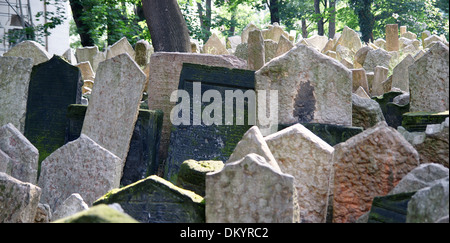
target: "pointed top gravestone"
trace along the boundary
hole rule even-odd
[[[135,51],[131,45],[126,37],[123,37],[112,45],[107,48],[106,53],[106,59],[109,59],[121,54],[126,53],[128,53],[133,60],[134,60],[136,54]]]
[[[2,55],[5,56],[14,56],[26,58],[32,58],[33,60],[34,65],[35,65],[48,61],[52,56],[47,52],[43,46],[38,43],[34,41],[27,40],[20,43],[16,45],[7,52]]]
[[[88,136],[97,143],[117,156],[122,159],[122,169],[125,162],[134,128],[138,115],[140,103],[146,82],[146,76],[128,54],[124,53],[100,63],[99,67],[96,73],[96,77],[93,90],[81,132]]]
[[[44,159],[54,151],[64,144],[66,128],[67,108],[70,104],[77,104],[81,103],[81,88],[83,84],[80,70],[67,62],[60,57],[56,56],[44,63],[34,66],[31,75],[28,93],[27,108],[24,135],[39,151],[40,161]]]
[[[213,33],[203,47],[203,53],[205,53],[215,55],[228,55],[229,53],[225,45],[222,41],[217,35],[216,33]]]
[[[11,57],[0,57],[0,126],[11,123],[23,133],[25,124],[26,109],[28,96],[28,92],[30,76],[33,64],[33,60],[31,58]]]

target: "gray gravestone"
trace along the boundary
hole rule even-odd
[[[187,160],[192,159],[199,161],[208,160],[214,160],[227,161],[229,157],[245,132],[250,128],[248,114],[249,104],[256,103],[251,99],[244,102],[244,111],[239,108],[233,109],[233,124],[229,125],[219,125],[215,124],[209,125],[204,124],[202,120],[200,125],[194,125],[194,109],[193,98],[195,85],[201,85],[201,96],[208,90],[216,90],[221,94],[222,98],[221,106],[222,108],[222,124],[225,124],[225,93],[227,90],[232,91],[241,91],[245,94],[247,90],[254,90],[254,71],[216,67],[185,63],[180,77],[179,90],[184,90],[188,92],[190,101],[190,120],[189,124],[182,124],[172,127],[168,156],[165,167],[165,178],[171,181],[176,181],[176,176],[182,163]],[[243,125],[236,125],[236,118],[237,114],[244,114],[245,121]],[[206,106],[210,105],[211,102],[203,102],[198,113],[202,113]],[[235,98],[232,104],[236,104]],[[255,110],[255,107],[250,108]]]

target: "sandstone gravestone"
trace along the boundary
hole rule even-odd
[[[256,90],[278,90],[278,121],[270,121],[271,124],[319,123],[351,126],[351,112],[352,75],[351,71],[335,60],[318,52],[314,49],[303,45],[299,45],[284,55],[270,62],[256,72],[255,77],[256,81],[255,86]],[[266,107],[270,107],[271,103],[277,104],[275,99],[271,101],[272,97],[268,96],[266,100]],[[260,126],[260,129],[264,129],[263,135],[267,135],[270,128]]]
[[[449,110],[449,48],[444,44],[438,41],[428,52],[409,67],[409,77],[411,101],[411,112],[417,112],[421,111],[426,112],[440,112]]]
[[[33,223],[35,218],[36,212],[41,194],[41,189],[33,184],[22,182],[0,171],[0,223]]]
[[[124,212],[142,223],[205,223],[205,210],[202,197],[190,191],[177,187],[171,183],[154,175],[145,179],[120,189],[113,190],[95,202],[93,205],[118,203],[123,208]]]
[[[281,36],[277,46],[276,57],[280,56],[292,49],[294,46],[294,44],[287,38],[283,36]]]
[[[116,42],[112,45],[107,48],[106,53],[106,59],[109,59],[121,54],[126,53],[128,53],[133,60],[135,59],[135,56],[136,54],[133,48],[126,37],[122,37],[121,39]]]
[[[10,158],[4,161],[5,160],[0,159],[0,168],[4,168],[4,170],[0,170],[21,181],[35,184],[37,183],[39,151],[22,135],[22,133],[10,123],[0,127],[0,151],[1,151]]]
[[[382,121],[385,121],[385,118],[383,114],[379,104],[375,101],[369,98],[362,98],[355,94],[352,94],[352,114],[353,126],[358,127],[363,127],[365,130],[377,124]]]
[[[203,47],[203,53],[205,53],[215,55],[228,55],[229,53],[225,45],[222,41],[217,35],[216,33],[213,33]]]
[[[82,76],[82,78],[84,81],[89,80],[94,81],[95,79],[95,74],[89,61],[85,61],[87,62],[82,62],[75,65],[77,67],[80,69]]]
[[[386,51],[399,51],[399,33],[398,24],[387,24],[386,27],[386,48],[385,46]]]
[[[265,46],[263,37],[260,30],[256,30],[249,32],[248,43],[248,68],[255,71],[260,69],[265,63]]]
[[[242,43],[247,43],[248,41],[248,37],[250,32],[255,30],[259,30],[259,28],[255,25],[252,23],[251,23],[247,25],[243,30],[241,35]]]
[[[374,77],[372,85],[372,90],[371,95],[374,96],[378,96],[382,95],[387,92],[385,88],[385,84],[388,77],[389,69],[383,66],[376,66],[374,70]],[[389,85],[390,87],[392,86],[390,85]],[[390,83],[392,82],[391,80]]]
[[[23,133],[24,131],[28,91],[30,76],[33,64],[33,60],[31,58],[11,57],[0,57],[0,126],[11,123]]]
[[[151,44],[145,40],[140,40],[136,43],[135,48],[135,60],[136,62],[140,67],[145,66],[149,63],[150,63],[150,59],[151,55],[153,52],[153,48]]]
[[[346,26],[345,26],[340,37],[337,40],[333,49],[334,50],[336,50],[337,46],[340,45],[344,46],[349,49],[354,53],[356,53],[362,46],[362,44],[359,36],[355,31],[350,28]]]
[[[46,62],[52,58],[52,57],[45,49],[42,45],[34,41],[27,40],[20,43],[11,48],[10,50],[3,54],[4,57],[11,56],[13,56],[25,58],[32,58],[33,60],[33,65],[36,65],[41,63]]]
[[[212,173],[208,173],[206,179],[206,197],[205,195],[206,219],[206,223],[292,223],[299,222],[299,211],[297,200],[298,200],[293,176],[276,172],[271,166],[268,166],[264,158],[255,154],[250,154],[238,161],[226,164],[224,168],[220,171]]]
[[[278,43],[270,39],[266,40],[264,40],[265,58],[264,57],[265,63],[266,63],[275,58],[277,53]]]
[[[392,78],[392,87],[398,88],[399,89],[405,92],[409,92],[410,91],[409,86],[409,67],[415,62],[414,58],[410,55],[408,55],[393,69]]]
[[[43,161],[41,167],[41,173],[38,184],[42,189],[41,203],[45,203],[49,205],[51,209],[55,209],[67,199],[72,193],[79,193],[89,207],[98,198],[102,196],[110,190],[119,186],[122,169],[120,165],[120,158],[113,154],[96,143],[91,139],[82,133],[80,138],[65,145],[58,149]]]
[[[270,39],[278,43],[280,39],[280,38],[283,34],[286,38],[290,38],[289,37],[288,33],[284,31],[282,27],[280,27],[278,23],[274,23],[274,25],[269,27],[268,29],[262,31],[262,34],[265,40]]]
[[[96,77],[93,91],[91,96],[83,125],[82,132],[101,146],[118,156],[121,160],[121,168],[123,168],[128,152],[130,143],[138,113],[140,103],[146,82],[146,76],[128,54],[124,53],[100,63],[99,67],[96,73]]]
[[[24,134],[27,139],[39,150],[39,160],[40,162],[57,149],[64,144],[66,124],[67,107],[71,104],[77,104],[81,103],[81,88],[83,84],[80,70],[67,62],[58,56],[54,56],[53,58],[44,63],[34,66],[31,74],[28,95]]]
[[[332,166],[332,155],[334,148],[329,145],[310,131],[300,124],[296,124],[279,132],[270,135],[265,138],[267,143],[282,171],[295,177],[294,183],[298,194],[298,202],[300,209],[301,222],[306,223],[325,223],[328,203],[328,195],[330,183],[330,178]]]
[[[381,48],[377,49],[368,51],[364,62],[363,67],[366,71],[367,72],[374,72],[376,67],[378,66],[382,66],[386,68],[389,68],[389,64],[391,60],[392,56],[390,53]]]
[[[134,219],[130,216],[115,209],[114,209],[108,205],[97,205],[85,211],[80,212],[68,217],[67,217],[54,221],[54,223],[107,223],[111,224],[116,223],[140,223]]]
[[[183,63],[190,63],[207,65],[211,66],[241,69],[246,69],[247,65],[245,61],[233,56],[224,56],[201,54],[175,53],[168,53],[160,52],[152,55],[151,59],[152,71],[150,74],[148,85],[148,105],[150,110],[162,110],[164,114],[163,125],[159,152],[161,157],[161,161],[166,159],[172,125],[170,118],[171,111],[175,104],[170,101],[171,92],[178,90],[179,81]]]
[[[370,93],[369,89],[369,85],[367,79],[366,73],[364,69],[362,68],[358,69],[351,69],[352,73],[352,77],[353,81],[352,91],[355,92],[361,86],[368,95]]]
[[[95,73],[97,69],[100,62],[104,61],[106,58],[106,53],[102,52],[99,52],[99,50],[97,46],[89,46],[87,47],[81,47],[76,49],[76,53],[75,53],[78,63],[89,61],[94,71]]]
[[[380,122],[375,126],[351,138],[344,143],[335,146],[335,152],[333,157],[334,173],[333,223],[355,222],[362,215],[370,210],[371,203],[374,197],[387,195],[399,182],[408,173],[419,165],[419,155],[409,142],[398,132],[394,129],[387,126],[386,122]]]
[[[205,160],[214,160],[227,161],[240,139],[255,122],[251,123],[251,117],[255,118],[255,114],[251,115],[250,111],[255,111],[255,95],[251,95],[254,91],[254,72],[249,70],[224,68],[184,63],[180,78],[179,90],[187,91],[189,95],[189,110],[180,112],[174,109],[172,116],[179,117],[181,113],[189,113],[189,124],[173,125],[170,140],[170,144],[165,169],[164,177],[170,181],[176,181],[176,176],[182,162],[189,159],[193,159],[198,161]],[[214,100],[214,104],[209,100],[204,100],[204,94],[210,90],[215,90],[216,94],[222,96],[221,100]],[[231,125],[227,123],[227,108],[225,105],[227,101],[227,96],[232,98],[233,106],[230,111],[233,116]],[[239,94],[241,91],[244,96],[249,95],[245,101],[235,99],[226,93]],[[213,105],[217,105],[219,110],[214,109],[214,115],[210,116],[212,112],[205,114]],[[211,124],[205,120],[208,116],[215,119]],[[237,123],[238,117],[240,117],[242,124]],[[236,105],[242,101],[242,106]],[[180,102],[187,102],[183,100]]]

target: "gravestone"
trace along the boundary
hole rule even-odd
[[[434,45],[419,59],[415,63],[409,67],[409,77],[411,101],[411,112],[417,112],[421,111],[426,112],[440,112],[449,110],[449,48],[444,44],[439,42]]]
[[[326,46],[329,40],[327,36],[314,35],[306,39],[308,43],[309,43],[317,49],[318,49],[319,52],[322,52]]]
[[[52,58],[52,57],[45,49],[42,45],[37,42],[29,40],[20,43],[11,48],[10,50],[3,54],[4,57],[11,56],[13,56],[25,58],[32,58],[33,60],[33,65],[37,65],[41,63],[46,62]]]
[[[128,185],[151,175],[158,173],[159,162],[158,157],[158,151],[161,133],[163,115],[161,111],[153,111],[140,109],[139,114],[134,129],[132,137],[130,142],[130,146],[125,164],[121,181],[122,186]],[[68,125],[66,137],[66,143],[75,140],[80,136],[87,108],[85,105],[74,105],[76,104],[68,106]]]
[[[399,89],[405,92],[409,92],[410,91],[409,86],[409,67],[414,64],[415,60],[414,59],[411,55],[407,55],[393,70],[392,77],[392,87],[398,88]]]
[[[385,92],[384,82],[386,81],[388,77],[389,69],[383,66],[376,66],[374,69],[374,79],[372,85],[372,90],[371,95],[374,96],[379,96],[384,94]],[[390,87],[392,86],[390,85],[389,85]]]
[[[82,76],[82,78],[84,81],[89,80],[94,81],[95,79],[95,74],[90,63],[91,62],[85,61],[87,62],[82,62],[75,65],[77,67],[80,69]]]
[[[386,48],[385,46],[386,51],[399,51],[399,33],[398,24],[387,24],[386,27]]]
[[[205,196],[205,188],[206,174],[211,172],[220,171],[224,167],[224,163],[221,161],[203,161],[187,160],[182,163],[178,176],[177,181],[175,185],[184,189],[195,192],[197,194],[203,197]]]
[[[90,209],[89,208],[89,207],[84,201],[82,197],[77,193],[73,193],[62,203],[55,209],[53,211],[51,221],[55,221],[62,218],[68,217],[82,211]]]
[[[293,176],[274,171],[272,167],[268,165],[263,157],[255,154],[250,154],[243,158],[235,162],[226,164],[222,170],[212,173],[208,173],[206,177],[206,197],[205,195],[206,219],[206,223],[292,223],[299,222],[300,217],[297,194],[295,187]]]
[[[346,26],[345,26],[340,37],[337,40],[333,49],[334,50],[336,50],[337,46],[340,45],[344,46],[349,49],[354,53],[356,53],[361,47],[362,49],[362,44],[359,35],[352,29]]]
[[[121,160],[121,167],[123,168],[129,149],[130,142],[138,115],[140,103],[146,82],[146,76],[128,54],[124,53],[100,63],[99,67],[96,73],[96,78],[83,125],[82,133],[85,134],[101,146],[118,156]]]
[[[203,47],[203,53],[205,53],[215,55],[228,55],[229,53],[225,45],[222,41],[217,35],[216,33],[213,33]]]
[[[382,66],[386,68],[389,68],[389,64],[391,60],[392,56],[390,53],[381,48],[377,49],[368,51],[364,62],[363,67],[366,71],[367,72],[374,72],[376,67],[378,66]]]
[[[140,223],[128,215],[117,210],[113,208],[108,205],[98,205],[93,207],[92,207],[85,211],[80,212],[70,216],[54,221],[54,223],[86,223],[90,224],[97,223],[107,223],[111,224],[116,223],[121,223],[125,224],[130,223]]]
[[[383,114],[379,104],[375,101],[369,98],[362,98],[355,94],[352,94],[352,114],[353,126],[358,127],[363,127],[365,130],[377,124],[382,121],[385,121],[385,118]]]
[[[70,104],[81,104],[81,93],[83,84],[79,68],[73,66],[58,56],[54,56],[53,58],[44,63],[34,66],[31,74],[28,95],[24,134],[27,139],[39,150],[39,162],[43,161],[46,157],[64,144],[65,136],[67,108]]]
[[[408,193],[403,193],[378,197],[374,197],[373,201],[369,216],[368,223],[406,223],[406,220],[408,204],[412,196],[417,192],[406,192]]]
[[[0,57],[0,126],[11,123],[21,132],[24,133],[25,120],[30,76],[33,64],[33,60],[31,58],[11,57]]]
[[[275,58],[282,55],[290,50],[294,47],[294,45],[289,39],[284,36],[280,36],[280,41],[278,42],[276,54]]]
[[[333,156],[334,174],[333,213],[333,222],[337,223],[354,222],[362,215],[368,212],[374,197],[387,195],[399,182],[403,177],[419,165],[419,155],[410,143],[396,130],[390,127],[384,122],[380,122],[375,126],[365,131],[334,147],[335,151]]]
[[[0,169],[1,172],[4,172],[21,181],[35,184],[37,183],[39,151],[23,136],[21,132],[10,123],[0,127],[0,149],[4,154],[8,156],[8,160],[5,161],[0,158],[0,168],[4,168],[5,170]]]
[[[140,40],[136,43],[135,48],[135,60],[136,62],[140,67],[145,66],[149,63],[150,63],[150,59],[151,55],[153,52],[153,48],[151,44],[145,40]]]
[[[89,46],[87,47],[81,47],[76,49],[76,53],[75,53],[78,63],[89,61],[94,71],[95,73],[97,69],[100,62],[104,61],[106,58],[106,53],[102,52],[99,52],[99,50],[97,46]]]
[[[353,84],[352,89],[354,93],[359,87],[362,87],[367,94],[369,94],[370,93],[369,86],[367,79],[366,73],[364,69],[362,68],[358,69],[351,69],[352,73]]]
[[[249,32],[248,43],[248,68],[255,71],[260,69],[265,63],[265,45],[263,37],[260,30],[256,30]]]
[[[428,125],[425,133],[425,137],[424,142],[420,144],[414,145],[419,154],[421,158],[421,163],[436,163],[441,164],[448,168],[449,166],[449,118],[446,118],[445,122],[438,124]]]
[[[107,48],[106,53],[106,59],[109,59],[124,53],[128,53],[130,57],[134,60],[136,55],[135,51],[131,45],[126,37],[122,37],[121,39],[116,42],[112,45]]]
[[[230,68],[247,69],[247,62],[234,56],[225,55],[221,56],[217,55],[187,53],[175,53],[159,52],[151,55],[151,61],[152,71],[150,72],[148,86],[148,106],[150,110],[162,110],[164,114],[163,125],[160,147],[159,151],[160,155],[160,161],[166,160],[172,125],[170,118],[171,111],[175,104],[176,103],[170,102],[171,93],[177,90],[179,85],[181,71],[184,63],[190,63]]]
[[[266,40],[264,40],[264,49],[265,58],[264,56],[265,63],[269,62],[271,60],[276,57],[277,47],[278,49],[278,43],[270,39]]]
[[[268,63],[262,68],[255,73],[255,90],[278,91],[278,104],[270,95],[266,100],[266,107],[270,107],[272,103],[278,105],[278,119],[268,122],[271,124],[319,123],[351,126],[352,122],[351,94],[352,92],[352,72],[335,60],[325,55],[320,53],[313,48],[303,45],[299,45],[284,55],[277,58]],[[272,126],[268,127],[259,127],[263,130],[263,135],[267,135],[273,130]],[[258,104],[259,107],[264,104]]]
[[[214,160],[227,161],[229,157],[242,137],[254,123],[252,124],[250,111],[256,111],[254,92],[254,72],[249,70],[224,68],[184,63],[180,78],[179,89],[187,92],[189,101],[189,111],[181,111],[181,113],[189,113],[188,124],[173,125],[170,140],[170,144],[165,169],[164,177],[170,181],[176,181],[176,177],[182,162],[189,159],[193,159],[198,161],[207,160]],[[205,114],[205,109],[209,109],[212,105],[210,100],[203,102],[205,92],[212,89],[221,96],[222,100],[214,100],[215,104],[219,106],[219,110],[214,110],[214,117],[217,119],[211,124],[205,123],[205,116],[211,117],[211,113]],[[242,106],[237,105],[239,101],[233,98],[231,102],[236,105],[236,110],[232,107],[232,124],[227,124],[227,108],[225,104],[229,96],[240,92],[245,96],[249,95],[247,100],[241,102]],[[179,117],[179,112],[175,109],[170,116]],[[242,120],[242,124],[237,123],[239,116]],[[181,102],[187,102],[183,98]]]
[[[274,23],[273,26],[269,26],[268,29],[262,30],[262,34],[264,39],[266,40],[269,39],[274,41],[278,43],[280,39],[280,38],[283,34],[286,38],[289,38],[289,34],[283,30],[283,29],[278,23]]]
[[[94,205],[119,203],[125,213],[142,223],[205,223],[205,207],[202,202],[203,198],[193,192],[177,187],[171,183],[157,176],[154,175],[122,188],[113,190],[97,200]]]
[[[41,173],[38,184],[42,189],[41,202],[49,205],[51,209],[55,209],[74,193],[79,193],[89,207],[98,198],[102,196],[110,190],[119,187],[122,168],[120,165],[120,158],[113,154],[96,143],[91,139],[82,133],[81,136],[76,140],[66,144],[47,157],[42,163],[41,168]]]
[[[33,184],[20,181],[0,171],[0,196],[1,200],[0,205],[0,223],[33,223],[36,215],[36,212],[41,194],[41,189]]]
[[[241,35],[241,39],[242,43],[247,43],[248,41],[248,37],[250,32],[254,30],[259,30],[259,28],[255,25],[253,23],[249,23],[243,30]]]
[[[298,195],[298,203],[300,207],[300,215],[302,223],[325,223],[328,204],[328,195],[330,183],[330,178],[332,166],[332,154],[335,149],[325,142],[302,125],[297,124],[283,130],[265,137],[268,146],[272,152],[282,171],[295,177],[295,185]]]
[[[440,124],[445,121],[445,119],[449,117],[449,111],[444,111],[446,112],[410,112],[403,114],[403,118],[402,125],[407,131],[412,132],[422,132],[426,131],[428,125],[436,124]]]

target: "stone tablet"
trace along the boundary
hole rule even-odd
[[[440,112],[449,110],[449,49],[445,44],[438,42],[430,48],[428,52],[409,67],[409,77],[411,101],[411,112],[417,112],[421,111],[426,112]]]
[[[206,223],[292,223],[299,222],[300,213],[299,208],[297,203],[298,199],[293,176],[276,172],[272,167],[268,165],[264,158],[255,154],[250,154],[238,161],[226,164],[224,168],[220,171],[212,173],[208,173],[206,177],[206,194],[205,198],[206,206]]]
[[[414,58],[411,55],[407,55],[393,70],[392,77],[392,88],[397,88],[405,92],[409,92],[410,91],[409,84],[409,67],[415,62]]]
[[[325,142],[302,125],[297,124],[281,131],[265,137],[267,143],[282,171],[295,177],[294,183],[298,193],[298,203],[300,207],[301,223],[325,223],[328,204],[328,196],[332,166],[332,154],[335,149]]]
[[[140,103],[146,82],[146,76],[128,54],[124,53],[100,63],[99,67],[96,73],[96,77],[92,94],[89,103],[82,129],[82,133],[85,134],[97,143],[117,156],[121,159],[121,167],[123,168],[129,149],[130,142],[138,115]]]
[[[337,40],[333,49],[335,51],[338,45],[342,45],[346,47],[352,51],[354,53],[356,53],[361,47],[362,49],[362,44],[359,35],[352,29],[346,26],[345,26],[340,37]]]
[[[24,132],[25,120],[30,76],[33,64],[33,60],[31,58],[11,57],[0,57],[0,126],[11,123],[22,133]]]
[[[399,51],[399,31],[398,24],[387,24],[386,27],[386,45],[385,47],[386,51]]]
[[[406,220],[408,204],[412,196],[417,192],[410,192],[406,193],[391,195],[380,197],[375,197],[372,204],[369,216],[368,223],[406,223]]]
[[[379,104],[375,101],[371,99],[367,98],[362,98],[355,94],[352,94],[352,107],[353,113],[352,117],[353,121],[353,126],[360,127],[367,129],[377,124],[382,121],[385,121],[385,118],[383,114]]]
[[[428,125],[436,124],[440,124],[444,122],[449,116],[449,111],[444,111],[446,112],[435,113],[437,112],[408,112],[404,114],[403,113],[402,127],[404,127],[407,131],[412,132],[422,132],[426,131]]]
[[[0,171],[8,174],[15,178],[24,182],[28,182],[33,184],[37,184],[39,151],[22,135],[22,133],[10,123],[0,127],[0,150],[10,158],[6,161],[0,160],[0,168],[4,167],[6,169]]]
[[[34,66],[31,74],[31,78],[29,86],[24,135],[39,151],[39,161],[42,161],[49,155],[64,144],[65,136],[67,108],[69,104],[77,104],[81,103],[81,95],[83,83],[81,73],[79,68],[73,66],[58,56],[55,56],[47,62]]]
[[[229,53],[225,45],[222,41],[217,35],[216,33],[213,33],[203,47],[203,53],[205,53],[215,55],[228,55]]]
[[[29,40],[20,43],[11,48],[9,51],[3,54],[4,57],[11,56],[13,56],[25,58],[32,58],[33,60],[33,65],[37,65],[41,63],[46,62],[51,59],[52,55],[49,54],[42,45],[37,42]]]
[[[110,207],[109,205],[98,205],[91,208],[85,211],[80,212],[71,216],[54,221],[54,223],[83,223],[87,224],[102,223],[110,223],[108,224],[121,223],[125,224],[132,223],[140,223],[128,215]]]
[[[55,209],[67,199],[72,193],[79,193],[89,207],[93,202],[113,188],[118,188],[122,171],[122,167],[120,167],[120,159],[116,156],[96,143],[86,135],[82,134],[78,139],[63,146],[53,153],[42,162],[41,169],[41,173],[38,184],[42,189],[41,203],[49,204],[50,208]]]
[[[169,144],[171,130],[172,124],[170,120],[171,109],[176,105],[169,100],[172,92],[177,90],[179,85],[181,71],[184,63],[190,63],[240,69],[246,69],[247,67],[246,61],[240,59],[234,56],[223,56],[202,54],[184,53],[170,53],[161,52],[151,55],[151,61],[152,70],[150,73],[148,88],[148,105],[150,110],[162,110],[164,115],[160,149],[160,161],[167,159],[167,152]]]
[[[126,53],[128,53],[133,60],[135,60],[134,59],[136,55],[135,51],[131,45],[126,37],[123,37],[111,46],[108,47],[106,51],[106,59],[109,59],[121,54]]]
[[[354,222],[362,215],[370,210],[371,203],[374,197],[387,195],[399,182],[403,177],[419,165],[419,155],[409,142],[397,131],[389,126],[384,122],[380,122],[375,126],[363,132],[336,146],[333,158],[334,172],[333,222],[337,223]]]
[[[113,190],[95,202],[93,205],[118,203],[123,208],[124,212],[142,223],[205,223],[205,210],[202,197],[190,191],[177,187],[171,183],[154,175],[145,179],[120,189]]]
[[[205,196],[205,190],[206,173],[213,172],[221,170],[224,166],[224,163],[221,161],[203,161],[187,160],[182,163],[177,179],[176,186],[180,187],[184,189],[192,191],[199,195],[203,197]]]
[[[256,30],[249,32],[248,43],[248,68],[255,71],[260,69],[265,63],[265,45],[263,37],[261,31],[257,30]]]
[[[375,67],[380,66],[382,66],[386,68],[389,68],[389,66],[392,56],[390,53],[381,48],[377,49],[368,51],[364,62],[363,67],[366,71],[367,72],[373,72],[375,71]]]
[[[97,46],[90,46],[88,47],[83,47],[77,48],[76,53],[75,53],[78,63],[89,61],[94,71],[95,73],[97,69],[100,62],[104,61],[106,58],[106,53],[100,52]]]
[[[174,125],[171,132],[170,143],[165,169],[164,178],[175,182],[177,173],[182,162],[189,159],[193,159],[198,161],[207,160],[214,160],[227,161],[229,157],[242,137],[255,122],[251,125],[249,121],[251,115],[249,111],[256,111],[255,105],[254,80],[254,71],[216,67],[184,63],[180,81],[179,90],[185,90],[189,95],[189,111],[183,111],[179,113],[189,113],[189,124]],[[214,100],[213,104],[218,105],[220,110],[214,110],[214,115],[211,116],[211,112],[205,115],[206,109],[211,109],[212,104],[210,100],[204,100],[205,93],[212,89],[216,94],[221,96],[221,100]],[[229,118],[225,104],[228,98],[232,98],[233,106],[231,111],[233,116],[231,118],[232,124],[227,124],[227,117]],[[244,100],[236,100],[233,96],[240,93],[248,99]],[[206,116],[215,117],[213,124],[205,123]],[[181,115],[175,110],[171,112],[177,117]],[[238,118],[242,118],[243,124],[237,124]],[[243,106],[238,107],[238,102]]]
[[[0,171],[0,223],[33,223],[35,218],[38,205],[41,194],[41,189],[33,184],[22,182]]]
[[[272,124],[318,123],[342,125],[347,126],[352,126],[352,109],[351,105],[352,83],[352,72],[334,59],[320,53],[313,48],[303,45],[299,45],[284,55],[277,58],[268,63],[262,68],[256,72],[255,77],[256,81],[255,86],[255,90],[278,91],[278,103],[269,96],[266,100],[266,107],[271,107],[271,103],[278,105],[278,120],[269,122]],[[263,135],[268,135],[266,130],[272,130],[272,128],[260,127],[263,131]]]

